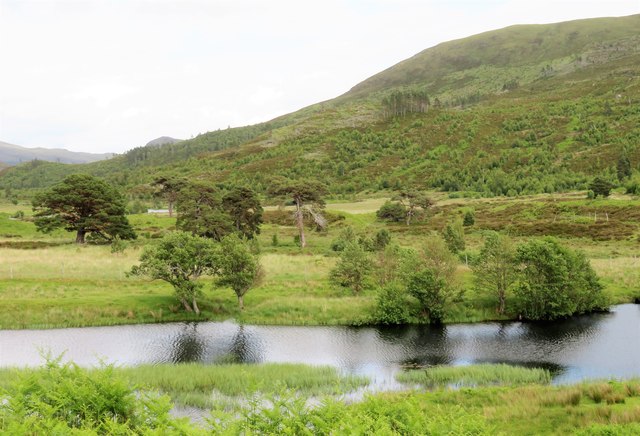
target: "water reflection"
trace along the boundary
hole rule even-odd
[[[615,308],[613,313],[591,315],[554,323],[532,324],[519,322],[396,327],[318,327],[242,326],[232,322],[212,323],[184,323],[46,330],[0,331],[0,366],[38,365],[42,363],[38,349],[50,350],[54,356],[65,352],[64,358],[85,365],[94,365],[101,359],[123,365],[172,362],[235,363],[286,362],[332,365],[346,373],[368,375],[377,386],[392,387],[395,372],[407,367],[450,364],[454,365],[486,362],[550,368],[557,382],[568,382],[590,377],[623,377],[640,376],[640,311],[638,306],[622,305]]]
[[[205,346],[205,340],[198,333],[198,324],[194,322],[190,322],[182,325],[177,336],[174,339],[171,345],[171,351],[170,362],[175,363],[198,362],[202,360],[203,353]]]

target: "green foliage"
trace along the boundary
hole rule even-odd
[[[571,250],[560,245],[558,241],[552,238],[545,238],[540,240],[532,240],[517,247],[516,260],[520,267],[520,274],[515,287],[515,294],[519,308],[523,317],[533,320],[550,320],[597,310],[603,310],[608,306],[602,293],[602,287],[594,271],[583,253]]]
[[[169,416],[171,406],[167,397],[151,396],[145,393],[136,393],[123,378],[116,376],[114,366],[105,366],[99,369],[90,371],[71,363],[61,364],[59,360],[49,360],[42,368],[19,375],[0,406],[0,431],[5,434],[181,434],[189,427]]]
[[[239,234],[246,238],[251,239],[256,235],[260,233],[260,226],[262,223],[263,208],[257,195],[251,188],[237,186],[230,189],[222,198],[222,204],[224,208],[230,216],[234,227]]]
[[[33,201],[33,207],[36,227],[41,231],[47,233],[61,227],[77,233],[76,243],[85,243],[85,234],[92,233],[107,239],[111,239],[116,236],[122,239],[134,239],[136,236],[125,215],[125,203],[121,195],[109,184],[97,178],[82,173],[69,176],[49,190],[37,195]]]
[[[474,275],[474,284],[476,289],[482,294],[490,295],[492,299],[497,300],[496,303],[497,312],[501,314],[505,312],[507,294],[514,283],[516,279],[516,270],[515,249],[511,241],[506,237],[495,232],[491,232],[486,235],[484,244],[479,254],[472,264],[472,268]]]
[[[120,237],[116,236],[112,241],[110,245],[110,247],[111,253],[116,254],[122,254],[125,250],[127,247],[127,243],[120,238]]]
[[[283,391],[278,395],[265,398],[257,397],[252,398],[248,409],[244,410],[240,417],[233,418],[227,414],[213,412],[216,419],[212,422],[215,433],[225,435],[248,434],[295,434],[324,435],[333,434],[386,435],[441,434],[489,435],[495,433],[480,414],[467,412],[461,407],[446,407],[424,404],[418,397],[408,396],[390,401],[384,396],[366,396],[363,401],[350,405],[331,399],[323,401],[318,407],[312,408],[305,407],[305,399],[289,391]]]
[[[457,220],[452,223],[448,223],[443,233],[443,237],[446,243],[448,248],[452,253],[456,254],[460,252],[465,250],[464,230],[462,221]]]
[[[386,201],[380,208],[376,213],[376,215],[379,219],[391,222],[401,222],[405,221],[407,212],[406,208],[401,202],[396,202]]]
[[[465,227],[469,227],[474,225],[475,223],[475,214],[473,210],[469,209],[464,212],[463,221],[463,226]]]
[[[173,286],[176,296],[187,311],[192,311],[199,313],[197,299],[202,293],[202,284],[197,280],[204,275],[215,275],[219,269],[219,251],[215,241],[185,232],[178,231],[169,233],[162,238],[157,245],[147,246],[140,258],[140,264],[132,267],[131,271],[132,275],[144,276],[165,281]]]
[[[269,192],[272,196],[280,198],[284,200],[292,200],[295,207],[295,220],[299,238],[299,244],[301,248],[306,248],[306,240],[304,232],[304,222],[305,218],[311,218],[315,223],[319,229],[324,229],[327,225],[327,221],[321,213],[325,206],[325,202],[323,197],[327,192],[326,186],[315,180],[290,180],[281,178],[275,180],[270,187]]]
[[[452,291],[443,278],[438,277],[434,271],[430,269],[424,269],[411,275],[408,280],[407,291],[409,294],[417,299],[420,309],[421,315],[429,319],[430,323],[438,324],[441,323],[445,316],[448,304],[452,297]]]
[[[192,234],[213,239],[220,241],[224,236],[233,232],[233,221],[231,217],[224,209],[221,191],[207,183],[191,183],[183,188],[180,192],[177,202],[177,206],[179,213],[176,224],[176,227],[181,230],[191,232]]]
[[[376,324],[394,325],[411,323],[415,318],[414,310],[412,310],[413,303],[410,299],[406,289],[401,285],[397,283],[390,283],[379,290],[376,299],[376,308],[371,321]]]
[[[395,378],[402,383],[413,384],[420,384],[428,387],[445,386],[452,384],[459,386],[474,386],[536,384],[549,384],[552,376],[548,370],[540,368],[530,368],[501,364],[476,364],[468,366],[435,366],[420,370],[414,370],[399,372]]]
[[[383,250],[388,246],[391,241],[391,235],[388,230],[383,228],[376,233],[373,240],[373,248],[377,251]]]
[[[589,189],[594,193],[594,198],[600,196],[605,198],[609,196],[610,192],[613,187],[613,184],[605,179],[600,177],[595,177],[589,185]]]
[[[366,288],[370,285],[371,274],[373,270],[373,263],[367,252],[361,245],[356,242],[348,242],[345,246],[335,267],[331,270],[330,275],[331,281],[339,286],[345,287],[350,289],[356,294]]]
[[[406,207],[405,221],[406,225],[410,225],[413,218],[421,218],[429,207],[433,205],[433,201],[428,197],[426,193],[414,189],[402,190],[395,198]]]
[[[624,154],[619,157],[616,167],[617,175],[619,181],[622,181],[630,177],[632,173],[631,163],[628,156]]]
[[[258,257],[252,253],[249,246],[235,234],[231,234],[222,239],[220,246],[220,254],[217,263],[218,268],[216,284],[223,287],[227,286],[233,289],[238,299],[240,309],[244,309],[244,302],[243,297],[250,289],[258,284],[263,275],[263,271],[260,265]]]

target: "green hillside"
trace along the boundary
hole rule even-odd
[[[348,195],[365,191],[386,191],[408,186],[449,191],[469,191],[485,195],[509,195],[584,189],[596,174],[617,183],[616,163],[621,156],[627,156],[637,171],[640,159],[640,14],[628,17],[594,19],[547,25],[514,26],[442,44],[426,50],[362,82],[338,98],[262,124],[211,132],[186,141],[161,147],[141,147],[110,160],[84,165],[65,165],[34,162],[0,172],[0,187],[19,189],[42,188],[73,172],[86,172],[101,176],[134,192],[143,193],[145,185],[159,172],[180,174],[219,182],[234,181],[265,188],[274,175],[295,178],[317,177],[328,183],[333,196]]]

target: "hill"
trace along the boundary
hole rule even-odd
[[[166,136],[163,136],[150,141],[145,145],[148,146],[161,146],[169,144],[173,144],[182,141],[182,140]]]
[[[617,183],[616,162],[625,155],[636,169],[640,160],[640,14],[628,17],[591,19],[546,25],[514,26],[442,44],[426,50],[358,84],[342,96],[262,124],[207,133],[193,139],[159,147],[146,145],[110,160],[79,166],[34,163],[3,171],[0,185],[16,188],[41,188],[72,172],[89,172],[106,178],[134,192],[144,192],[145,185],[159,172],[224,182],[248,183],[260,190],[266,188],[274,176],[294,178],[318,177],[328,184],[333,195],[348,195],[365,191],[388,191],[410,186],[448,191],[467,191],[481,195],[510,195],[583,189],[596,174]]]
[[[25,162],[36,160],[64,163],[84,163],[93,162],[110,158],[115,155],[111,153],[98,154],[81,152],[74,152],[64,149],[30,148],[23,147],[0,141],[0,162],[10,165],[16,165]]]

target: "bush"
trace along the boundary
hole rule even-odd
[[[380,219],[391,222],[404,222],[407,215],[407,211],[405,206],[398,202],[386,201],[376,213],[376,216]]]
[[[418,300],[420,307],[421,315],[428,318],[431,323],[437,324],[441,323],[444,318],[448,303],[452,295],[452,292],[443,279],[438,277],[432,269],[425,269],[412,275],[409,279],[407,287],[407,292]]]
[[[596,177],[589,185],[589,189],[594,192],[594,197],[601,196],[607,198],[610,194],[610,192],[613,187],[612,183],[600,177]]]
[[[391,241],[391,235],[387,229],[382,229],[377,232],[374,238],[373,243],[373,247],[375,251],[379,251],[384,249]]]
[[[596,274],[583,253],[565,248],[552,238],[545,238],[541,240],[534,240],[517,247],[516,261],[520,266],[520,275],[515,287],[517,302],[522,315],[527,319],[536,320],[551,320],[596,310],[604,310],[607,306],[606,299],[602,293],[602,287]]]
[[[456,222],[447,224],[447,225],[443,233],[443,237],[446,243],[448,248],[452,253],[456,254],[464,250],[466,246],[464,238],[464,232],[463,225],[461,221],[457,220]]]
[[[463,226],[468,227],[473,226],[475,223],[475,215],[473,210],[468,210],[464,213],[463,220]]]
[[[124,380],[114,374],[114,367],[110,365],[94,370],[87,370],[70,363],[61,364],[59,359],[55,360],[49,359],[42,368],[23,373],[17,378],[0,407],[0,432],[7,434],[144,434],[152,432],[156,434],[178,434],[180,429],[184,432],[187,428],[185,424],[174,420],[169,416],[170,404],[168,397],[154,397],[134,391]]]
[[[340,286],[348,288],[357,293],[370,285],[370,277],[373,270],[373,264],[368,254],[362,246],[356,242],[350,242],[345,247],[336,266],[330,271],[330,278],[332,282]]]
[[[376,300],[376,307],[372,322],[376,323],[389,325],[406,324],[411,322],[413,315],[410,309],[411,304],[408,300],[408,295],[406,291],[403,287],[396,284],[391,284],[379,290]]]

